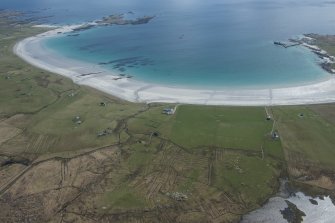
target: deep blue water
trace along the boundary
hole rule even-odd
[[[278,85],[293,85],[312,82],[327,78],[329,75],[318,66],[318,57],[302,47],[295,47],[286,49],[272,45],[274,40],[284,40],[305,33],[335,34],[335,2],[327,1],[297,0],[210,0],[206,1],[200,0],[116,0],[112,1],[58,0],[1,0],[0,8],[11,9],[18,9],[26,11],[38,11],[37,15],[54,15],[42,22],[61,24],[75,23],[93,20],[107,15],[132,11],[135,15],[126,14],[133,17],[147,15],[157,16],[148,24],[133,26],[120,26],[102,27],[80,32],[80,36],[74,37],[63,36],[48,40],[45,45],[65,56],[97,64],[103,62],[124,59],[121,67],[115,63],[103,66],[116,72],[134,76],[134,79],[171,85],[186,85],[192,87],[222,87],[238,86],[242,87]]]

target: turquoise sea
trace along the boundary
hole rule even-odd
[[[335,34],[335,2],[330,1],[302,0],[179,0],[104,0],[96,1],[74,0],[70,1],[34,0],[29,1],[17,0],[1,0],[0,9],[16,9],[28,12],[35,16],[46,16],[40,22],[52,24],[68,24],[79,23],[93,20],[112,14],[124,13],[126,17],[134,18],[146,15],[155,17],[149,24],[102,27],[81,31],[77,37],[64,35],[45,41],[44,45],[64,56],[96,64],[103,63],[109,63],[102,66],[118,74],[130,75],[137,80],[167,85],[212,88],[239,87],[243,88],[277,86],[289,86],[315,82],[329,78],[329,74],[324,71],[318,64],[319,60],[313,53],[302,47],[294,47],[287,49],[273,45],[273,41],[284,41],[290,38],[306,33]]]

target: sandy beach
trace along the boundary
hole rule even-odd
[[[313,84],[293,87],[281,88],[253,89],[224,89],[220,90],[200,89],[190,89],[164,86],[146,83],[129,78],[121,78],[110,71],[104,69],[98,65],[90,64],[60,56],[50,50],[45,48],[41,43],[46,38],[52,37],[61,33],[66,33],[81,25],[74,25],[72,26],[65,26],[31,37],[25,39],[17,43],[13,50],[15,54],[27,62],[42,69],[59,74],[72,79],[75,83],[92,87],[117,97],[133,102],[143,102],[147,103],[156,102],[192,104],[215,105],[234,105],[245,106],[274,105],[287,105],[314,104],[335,102],[335,79],[333,75],[329,80]]]

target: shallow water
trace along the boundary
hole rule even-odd
[[[280,223],[287,223],[288,221],[284,219],[281,211],[288,207],[285,201],[286,200],[296,205],[298,209],[305,213],[306,216],[303,217],[303,223],[333,223],[335,218],[335,206],[331,201],[330,197],[317,198],[313,198],[302,193],[303,192],[299,192],[287,198],[279,197],[274,197],[269,200],[262,208],[258,209],[243,217],[242,223],[252,223],[256,222],[261,223],[273,222]],[[312,199],[317,203],[313,204],[309,199]]]
[[[117,74],[123,73],[143,81],[176,86],[223,88],[228,87],[242,87],[246,88],[276,86],[289,86],[309,83],[327,79],[330,75],[320,68],[318,58],[308,50],[301,47],[295,47],[287,49],[272,45],[274,40],[284,40],[305,33],[331,33],[335,28],[335,5],[328,1],[311,1],[285,0],[281,1],[269,0],[212,0],[208,1],[192,0],[173,0],[169,1],[155,0],[144,0],[140,2],[135,0],[103,1],[96,2],[81,0],[68,1],[34,0],[23,3],[19,0],[1,0],[0,8],[18,8],[24,10],[38,10],[37,15],[54,15],[54,17],[44,19],[43,22],[61,24],[82,22],[100,18],[106,15],[125,12],[127,17],[134,17],[146,15],[157,16],[148,24],[133,26],[119,26],[103,27],[80,32],[80,36],[74,37],[63,36],[51,39],[45,42],[46,46],[67,57],[96,64],[121,59],[122,63],[114,63],[104,66]],[[129,10],[135,13],[130,15]]]

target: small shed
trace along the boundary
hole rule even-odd
[[[162,113],[168,115],[173,115],[175,113],[175,109],[171,108],[167,108],[163,109]]]
[[[272,134],[272,139],[275,140],[280,138],[279,133],[276,131],[275,130]]]

